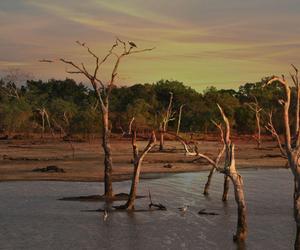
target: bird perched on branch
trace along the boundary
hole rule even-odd
[[[85,42],[81,43],[81,42],[77,40],[76,43],[80,45],[81,46],[85,47],[86,43]]]
[[[138,48],[137,47],[137,46],[134,42],[130,41],[128,41],[128,44],[132,47]]]

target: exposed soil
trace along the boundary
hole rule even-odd
[[[75,149],[74,160],[72,148],[69,143],[61,141],[18,140],[1,140],[0,145],[0,181],[33,180],[87,181],[103,181],[103,153],[100,140],[96,140],[90,143],[86,142],[72,142]],[[166,141],[166,152],[158,152],[158,147],[155,147],[145,158],[142,168],[142,178],[152,178],[153,174],[166,173],[193,172],[206,170],[211,167],[203,160],[194,160],[198,157],[185,157],[181,143],[174,141]],[[275,142],[269,140],[262,143],[264,150],[257,150],[255,141],[236,139],[236,155],[238,168],[285,168],[285,160],[281,158]],[[120,181],[130,178],[133,170],[132,159],[132,151],[130,138],[123,139],[113,139],[111,143],[113,155],[113,177],[114,181]],[[212,157],[216,156],[221,145],[216,139],[208,138],[208,140],[202,140],[199,144],[199,151]],[[33,169],[41,169],[51,165],[56,166],[60,169],[64,169],[65,173],[55,172],[32,172]],[[138,141],[141,150],[148,141]]]

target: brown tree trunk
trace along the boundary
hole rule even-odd
[[[134,203],[135,203],[137,187],[139,182],[140,175],[141,165],[140,161],[134,163],[134,171],[133,175],[131,188],[130,191],[129,198],[126,204],[125,205],[128,210],[130,210],[134,209]]]
[[[207,196],[209,193],[209,191],[208,193],[211,182],[212,177],[215,171],[215,167],[212,167],[208,176],[208,179],[205,185],[204,191],[203,194]]]
[[[294,203],[294,217],[296,224],[296,235],[294,247],[295,250],[300,250],[300,170],[297,163],[297,154],[295,153],[296,154],[291,154],[289,158],[289,163],[294,176],[294,193],[293,197]]]
[[[237,229],[235,237],[234,235],[234,240],[240,241],[244,241],[246,239],[247,235],[247,231],[246,212],[246,208],[244,196],[243,187],[243,181],[241,176],[237,173],[232,173],[231,175],[230,173],[230,178],[234,186],[235,200],[237,204],[238,208],[238,212]]]
[[[294,190],[294,217],[296,224],[296,236],[294,248],[295,250],[299,250],[300,248],[300,175],[299,175],[300,173],[297,173],[297,177],[295,177],[294,182],[295,187]]]
[[[112,197],[113,195],[112,180],[112,160],[110,143],[110,139],[109,120],[108,111],[106,110],[102,110],[103,128],[102,141],[102,145],[104,152],[104,190],[104,195],[107,197]]]
[[[160,140],[159,151],[163,151],[164,149],[164,135],[165,133],[162,129],[160,132]]]
[[[134,208],[135,201],[136,197],[137,188],[139,181],[140,177],[140,173],[143,160],[147,153],[152,149],[156,142],[155,132],[153,131],[150,139],[148,144],[145,148],[143,152],[139,155],[138,148],[136,142],[136,133],[134,130],[132,140],[133,153],[134,161],[134,169],[129,197],[125,205],[124,205],[119,208],[124,208],[128,210],[133,210]]]
[[[224,202],[228,200],[229,185],[229,181],[230,181],[228,176],[226,175],[224,175],[224,179],[223,190],[222,201],[224,201]]]
[[[256,113],[256,120],[257,126],[256,124],[257,128],[257,148],[260,149],[261,147],[261,134],[260,119],[260,115],[257,111]]]

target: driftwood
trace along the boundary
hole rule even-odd
[[[206,209],[202,209],[197,213],[200,215],[220,215],[218,213],[212,212],[206,212]]]
[[[173,164],[169,163],[166,164],[162,166],[165,168],[173,168],[175,166]]]
[[[149,206],[149,210],[150,209],[153,207],[157,208],[159,210],[164,210],[164,211],[168,209],[163,205],[160,203],[153,203],[150,191],[149,189],[149,200],[150,202],[148,206]]]
[[[18,161],[50,161],[65,160],[65,158],[54,157],[52,158],[42,158],[26,157],[11,157],[7,155],[3,155],[3,160]]]
[[[8,135],[4,135],[0,137],[0,140],[8,140],[9,136],[8,138]]]
[[[65,173],[65,170],[62,168],[56,167],[58,166],[51,165],[49,166],[48,166],[44,168],[36,168],[31,171],[34,172],[40,172],[55,173]]]

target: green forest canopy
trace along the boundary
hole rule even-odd
[[[158,129],[162,114],[168,104],[170,92],[174,93],[173,109],[176,119],[169,124],[169,130],[175,130],[180,105],[184,104],[181,126],[181,132],[207,132],[216,130],[210,120],[219,120],[219,114],[216,103],[221,105],[229,117],[234,130],[238,133],[248,134],[255,132],[255,114],[245,103],[254,102],[254,96],[263,109],[262,116],[262,122],[267,121],[267,113],[272,110],[273,114],[275,127],[280,131],[281,107],[278,102],[282,94],[281,88],[275,84],[264,87],[264,85],[269,78],[264,78],[260,82],[241,85],[238,90],[228,89],[217,89],[213,87],[209,87],[200,93],[179,81],[171,80],[161,80],[153,84],[137,84],[127,87],[115,87],[112,92],[110,104],[110,120],[112,132],[120,132],[121,128],[126,131],[131,118],[135,116],[135,126],[139,128]],[[33,80],[29,80],[23,86],[18,86],[12,82],[7,82],[3,78],[0,82],[0,127],[4,133],[41,132],[42,121],[39,111],[44,108],[47,112],[51,126],[54,131],[63,131],[67,134],[78,133],[97,133],[101,131],[100,111],[94,91],[81,83],[77,84],[73,79],[59,80],[51,79],[46,82]]]

